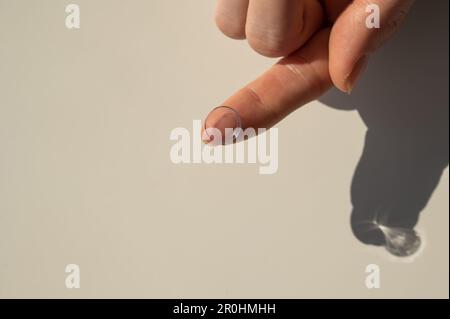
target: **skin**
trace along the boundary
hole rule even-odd
[[[216,16],[216,24],[223,33],[233,39],[246,39],[253,50],[267,57],[283,57],[280,61],[262,75],[227,99],[223,104],[234,108],[241,116],[243,128],[270,128],[299,107],[319,97],[334,85],[342,91],[350,94],[367,64],[371,53],[383,45],[397,30],[406,16],[414,0],[218,0]],[[369,14],[366,9],[369,4],[377,4],[380,9],[381,25],[379,29],[369,29],[366,25],[366,20]],[[233,125],[220,117],[220,112],[210,114],[207,127],[214,127],[220,130]]]

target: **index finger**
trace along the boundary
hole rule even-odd
[[[223,104],[234,109],[240,116],[243,129],[250,128],[258,129],[263,128],[268,129],[280,121],[289,114],[301,106],[317,98],[330,88],[332,84],[329,72],[328,61],[328,48],[330,29],[324,29],[318,33],[303,47],[274,65],[265,73],[227,99]],[[209,114],[207,128],[216,128],[225,134],[225,128],[235,128],[235,120],[229,117],[223,118],[223,111]]]

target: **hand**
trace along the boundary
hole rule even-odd
[[[246,39],[253,49],[264,56],[273,57],[285,57],[260,77],[240,90],[223,103],[240,112],[243,128],[269,128],[300,106],[317,98],[330,88],[333,84],[342,91],[350,93],[360,75],[367,64],[369,54],[381,46],[398,29],[414,0],[218,0],[216,20],[218,26],[224,34],[234,39]],[[234,119],[224,119],[220,112],[210,114],[207,127],[214,127],[220,130],[234,125]],[[366,21],[370,13],[366,11],[368,4],[376,4],[380,9],[380,28],[367,28]]]

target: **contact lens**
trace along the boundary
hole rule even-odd
[[[235,142],[239,137],[242,131],[242,123],[240,115],[238,111],[231,107],[227,106],[220,106],[215,108],[210,112],[205,120],[204,127],[207,138],[212,141],[215,135],[211,134],[212,129],[218,130],[220,132],[222,139],[221,143],[225,144],[229,141]]]

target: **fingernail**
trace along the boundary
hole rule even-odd
[[[215,144],[226,144],[233,141],[233,135],[228,136],[226,135],[230,133],[227,129],[233,130],[241,127],[240,117],[238,113],[233,109],[229,107],[222,106],[214,109],[210,113],[205,120],[204,131],[202,135],[202,139],[204,143],[209,144],[212,142]],[[221,141],[216,139],[215,132],[220,132],[222,139]]]
[[[202,135],[202,141],[204,144],[208,144],[213,141],[212,136],[210,136],[208,135],[206,130],[202,130],[201,137]]]
[[[361,76],[362,74],[365,70],[368,64],[369,58],[366,54],[364,56],[360,58],[358,62],[356,63],[354,68],[350,75],[347,77],[346,84],[346,90],[348,94],[351,94],[358,80]]]

